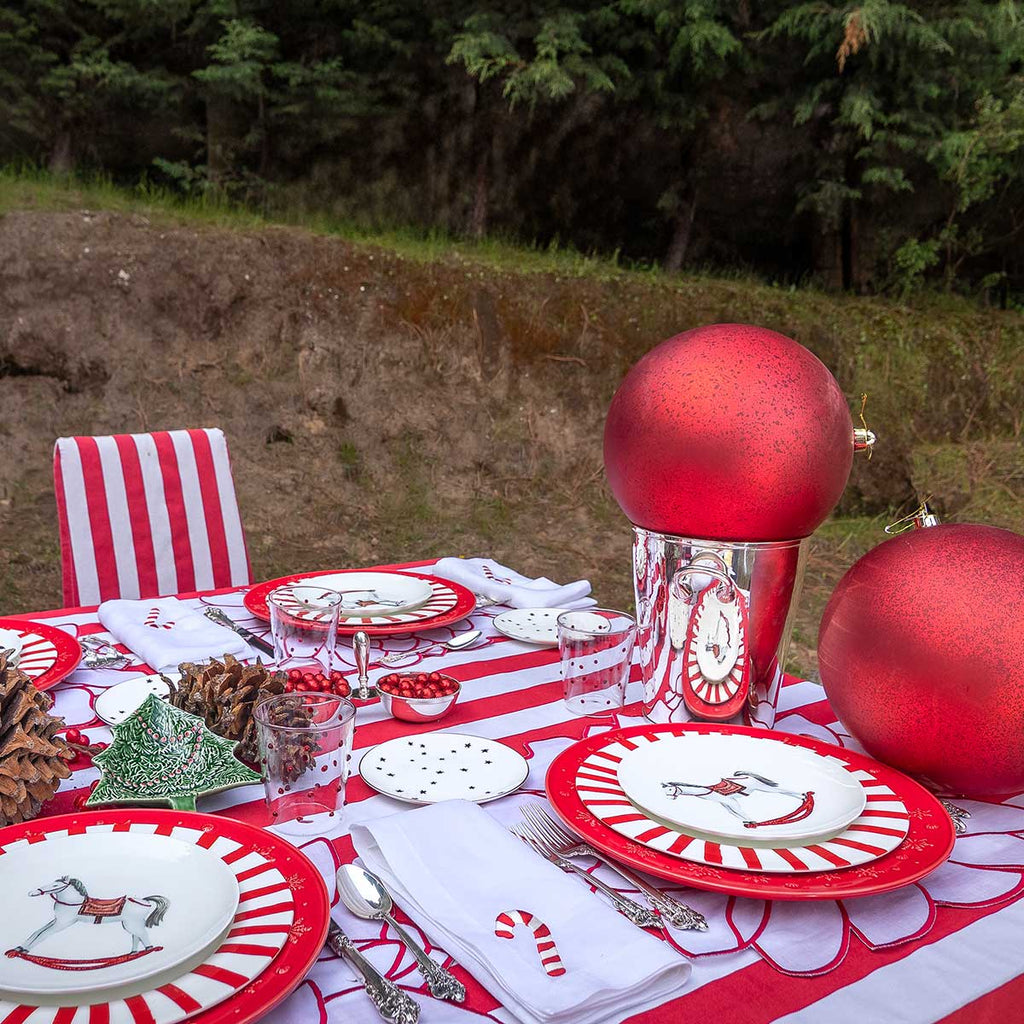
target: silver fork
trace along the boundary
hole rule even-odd
[[[707,931],[708,925],[703,915],[650,885],[634,872],[610,859],[568,831],[550,816],[542,806],[536,803],[523,805],[520,809],[526,820],[549,844],[556,854],[564,858],[583,857],[592,857],[611,869],[643,893],[648,903],[668,922],[683,930]]]
[[[519,825],[510,826],[509,831],[522,840],[536,852],[564,871],[578,874],[591,886],[599,890],[609,897],[615,909],[634,924],[641,928],[661,928],[661,919],[651,911],[619,893],[599,879],[594,877],[583,869],[557,854],[546,842],[537,835],[527,823],[523,822]]]

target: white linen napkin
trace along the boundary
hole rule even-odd
[[[112,635],[154,669],[159,671],[175,669],[181,662],[200,661],[229,654],[243,660],[255,658],[255,653],[243,639],[229,629],[213,622],[177,598],[160,598],[139,600],[112,600],[102,603],[98,610],[99,620]]]
[[[527,577],[490,559],[446,557],[440,559],[430,572],[435,575],[464,585],[476,594],[515,608],[560,608],[572,610],[594,606],[597,602],[590,597],[591,585],[586,579],[560,586],[546,577],[533,578]]]
[[[535,854],[477,805],[461,800],[443,802],[352,826],[353,845],[366,867],[380,877],[407,915],[519,1019],[530,1024],[593,1024],[624,1019],[679,995],[690,974],[690,964],[670,946],[629,923],[600,896],[589,892],[585,885]],[[496,935],[498,916],[516,911],[546,925],[551,937],[538,938],[521,920],[516,920],[511,939]],[[565,973],[552,976],[541,962],[556,950]]]

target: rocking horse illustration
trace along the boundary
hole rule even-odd
[[[807,818],[814,811],[814,795],[812,791],[801,793],[783,788],[777,782],[752,772],[738,771],[711,785],[682,782],[662,782],[662,787],[670,798],[691,797],[711,801],[742,821],[745,828],[755,828],[793,823]],[[754,821],[744,811],[740,799],[755,792],[760,792],[793,798],[798,801],[798,806],[788,814],[768,820]]]
[[[28,896],[50,896],[53,901],[53,919],[33,932],[22,945],[6,951],[7,957],[19,957],[44,967],[60,970],[94,970],[127,962],[163,949],[150,943],[147,929],[160,924],[170,904],[170,900],[158,895],[139,897],[124,895],[110,899],[90,898],[85,885],[77,878],[63,876],[34,890]],[[73,960],[32,955],[30,950],[44,939],[81,922],[96,924],[118,923],[132,939],[131,952],[119,956]]]

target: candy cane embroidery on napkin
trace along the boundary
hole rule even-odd
[[[151,628],[158,629],[172,629],[176,623],[172,622],[158,622],[160,610],[158,607],[153,607],[148,614],[145,620],[145,625]]]
[[[552,977],[558,977],[566,973],[549,928],[545,923],[528,911],[515,910],[499,914],[495,921],[495,935],[502,938],[513,939],[517,925],[522,925],[533,933],[541,963],[547,974]]]
[[[493,581],[500,584],[508,585],[512,582],[510,578],[500,577],[496,575],[489,565],[484,564],[481,568],[482,573],[488,578]]]

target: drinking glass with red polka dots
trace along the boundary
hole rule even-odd
[[[352,753],[355,707],[351,702],[334,694],[319,692],[292,692],[271,697],[258,704],[254,712],[258,730],[260,761],[270,825],[284,834],[310,836],[328,833],[340,826]]]
[[[313,691],[332,692],[339,696],[348,696],[349,689],[342,672],[334,667],[336,655],[335,644],[343,596],[336,591],[310,584],[291,584],[278,587],[268,595],[267,600],[274,651],[274,667],[288,676],[288,691]]]
[[[610,609],[591,608],[584,610],[563,612],[556,619],[564,697],[568,710],[577,715],[586,716],[610,714],[623,707],[636,636],[636,623],[634,618],[626,613]]]

